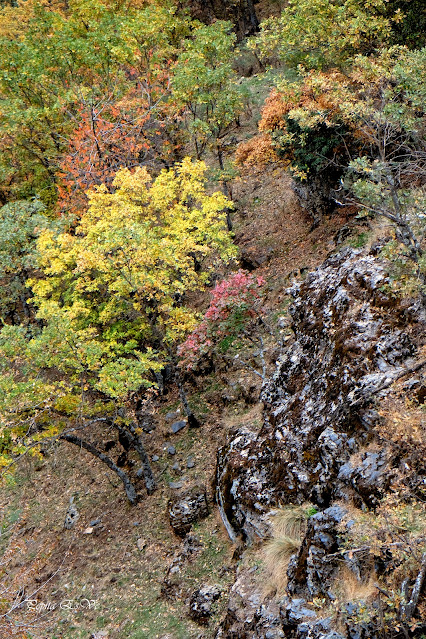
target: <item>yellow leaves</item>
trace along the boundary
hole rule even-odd
[[[112,185],[118,189],[117,194],[123,199],[127,198],[131,201],[139,202],[139,204],[144,203],[148,200],[148,196],[147,185],[151,183],[151,178],[146,168],[144,167],[137,167],[133,173],[126,169],[121,169],[117,174]]]
[[[55,236],[54,232],[46,229],[41,232],[37,243],[40,257],[39,262],[44,271],[52,275],[61,274],[66,271],[73,259],[72,255],[69,255],[73,245],[73,237],[69,234],[65,233]]]
[[[174,307],[171,305],[164,305],[162,309],[164,313],[163,325],[165,333],[165,341],[171,344],[182,341],[187,334],[193,330],[200,320],[196,313],[184,307]]]
[[[69,393],[61,396],[56,399],[54,403],[54,407],[56,411],[70,415],[77,414],[78,409],[81,403],[81,396]]]
[[[179,297],[190,291],[203,288],[207,274],[200,266],[210,266],[215,259],[229,260],[237,253],[226,227],[225,210],[232,203],[220,192],[207,195],[205,187],[206,164],[186,158],[173,169],[162,171],[154,181],[145,169],[121,170],[116,174],[113,193],[101,186],[90,192],[88,210],[83,212],[74,234],[43,232],[38,243],[40,262],[45,278],[31,283],[39,316],[48,323],[34,348],[42,348],[42,339],[49,348],[46,364],[74,371],[74,376],[90,372],[95,387],[114,398],[121,397],[143,385],[149,387],[151,373],[164,365],[164,358],[151,348],[154,339],[156,348],[161,348],[161,341],[169,347],[181,340],[195,325],[195,315],[183,305]]]
[[[402,22],[406,16],[405,15],[401,10],[402,9],[398,8],[395,13],[393,17],[392,16],[392,21],[398,24]]]

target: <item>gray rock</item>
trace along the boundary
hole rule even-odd
[[[176,454],[176,450],[175,446],[172,445],[167,448],[167,453],[172,456]]]
[[[280,605],[275,599],[266,596],[254,570],[243,566],[237,570],[237,578],[230,592],[227,613],[216,634],[216,639],[265,639],[267,635],[269,639],[280,639],[284,637],[280,616]]]
[[[335,499],[357,498],[361,504],[374,505],[385,489],[392,473],[385,451],[379,458],[364,459],[360,468],[351,470],[348,466],[350,456],[366,446],[367,430],[371,431],[381,418],[371,405],[382,387],[386,388],[401,374],[416,349],[406,329],[407,319],[418,324],[417,332],[424,330],[424,312],[415,304],[402,310],[396,301],[384,292],[388,278],[385,264],[373,255],[346,248],[306,276],[305,280],[289,289],[295,300],[289,310],[295,341],[280,355],[275,373],[265,385],[262,394],[265,410],[263,429],[246,427],[230,434],[229,443],[218,452],[217,481],[219,501],[230,526],[250,541],[267,533],[264,523],[264,515],[278,504],[294,504],[310,501],[323,509]]]
[[[180,575],[183,564],[188,560],[192,560],[201,550],[203,546],[199,539],[195,535],[187,534],[183,542],[183,548],[182,548],[176,552],[167,570],[161,586],[161,592],[162,596],[168,599],[175,600],[177,596],[181,596],[182,592],[182,585]]]
[[[180,481],[176,482],[169,482],[169,487],[173,489],[180,489],[183,487],[184,483],[183,481]]]
[[[419,335],[425,335],[425,309],[420,300],[400,300],[387,292],[387,265],[373,252],[345,249],[330,258],[289,291],[294,300],[289,310],[295,340],[283,348],[273,375],[263,386],[264,419],[262,428],[246,426],[230,433],[228,441],[217,453],[216,501],[229,536],[235,543],[250,542],[266,537],[271,530],[267,514],[278,505],[312,503],[321,511],[309,518],[299,552],[293,555],[288,566],[287,598],[278,605],[267,601],[246,572],[239,572],[230,593],[227,614],[217,633],[217,639],[265,639],[267,633],[299,639],[343,639],[329,618],[320,620],[306,603],[316,597],[332,603],[335,599],[333,589],[342,557],[356,576],[369,567],[349,562],[343,543],[352,522],[344,522],[345,510],[330,503],[349,501],[363,508],[375,507],[388,489],[401,460],[379,435],[380,419],[376,404],[390,392],[392,384],[412,367]],[[347,611],[346,633],[352,639],[376,638],[374,626],[357,627],[351,620],[352,613]],[[410,489],[424,473],[421,462],[412,460],[404,468],[402,479]]]
[[[180,414],[180,411],[169,411],[165,416],[165,420],[170,422],[175,420],[179,418]]]
[[[64,529],[72,529],[75,524],[79,518],[79,513],[74,503],[74,497],[70,497],[69,506],[66,515],[64,523]]]
[[[194,467],[195,465],[195,463],[193,457],[188,457],[187,462],[187,468],[190,469]]]
[[[174,434],[175,434],[182,430],[187,424],[187,422],[183,420],[180,420],[175,422],[171,425],[171,429]]]
[[[89,522],[89,526],[92,527],[94,527],[100,524],[101,522],[101,518],[97,518],[97,519],[92,520]]]
[[[221,591],[218,586],[210,586],[206,585],[199,588],[192,593],[189,606],[189,615],[195,622],[203,625],[208,623],[208,621],[212,613],[212,607],[214,602],[220,597]]]
[[[153,455],[151,459],[152,459],[152,462],[158,462],[160,458],[159,457],[158,455]]]
[[[175,462],[175,464],[173,464],[172,469],[172,470],[176,472],[180,472],[181,470],[181,466],[180,468],[179,462]]]
[[[153,414],[149,412],[145,411],[141,411],[137,413],[138,422],[138,426],[145,432],[149,433],[156,429],[156,422]]]
[[[192,524],[206,517],[209,513],[206,491],[204,487],[194,486],[194,487],[182,493],[175,496],[169,500],[168,509],[170,523],[176,535],[183,537],[190,531]]]
[[[336,564],[326,560],[327,556],[337,551],[339,547],[339,538],[336,528],[345,516],[345,510],[337,505],[311,516],[308,521],[307,531],[297,556],[290,561],[287,573],[288,577],[287,591],[292,595],[303,595],[311,599],[315,597],[328,597],[328,590],[330,586],[330,581],[336,570]]]
[[[316,619],[317,617],[316,612],[306,607],[306,599],[292,599],[286,608],[286,616],[291,626],[298,625],[302,620],[311,619]]]

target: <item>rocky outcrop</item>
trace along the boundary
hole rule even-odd
[[[310,600],[316,597],[327,597],[332,599],[328,591],[328,585],[335,568],[335,563],[327,561],[327,557],[339,549],[339,538],[335,527],[341,523],[346,513],[340,506],[334,506],[316,514],[309,518],[307,530],[299,551],[290,563],[287,573],[288,577],[288,586],[287,590],[290,595],[308,596]]]
[[[290,309],[295,340],[278,361],[276,371],[264,390],[262,397],[265,406],[263,427],[259,433],[246,428],[233,434],[228,444],[219,451],[217,470],[218,499],[229,524],[246,539],[250,540],[265,533],[265,513],[277,504],[311,502],[324,509],[335,499],[353,497],[361,504],[372,505],[383,494],[392,477],[391,454],[384,445],[373,454],[365,453],[361,461],[352,462],[352,456],[372,441],[374,425],[380,420],[375,405],[395,381],[414,365],[416,349],[414,335],[424,323],[424,311],[419,304],[404,304],[385,292],[388,279],[385,265],[373,255],[346,249],[328,260],[291,289],[294,302]]]
[[[238,569],[236,580],[230,591],[227,615],[217,632],[215,639],[279,639],[284,637],[280,616],[280,605],[271,597],[266,597],[259,586],[256,567]]]
[[[416,371],[413,387],[423,388],[421,361],[416,358],[425,326],[425,310],[420,300],[402,300],[390,293],[386,265],[373,253],[345,249],[327,261],[290,290],[294,301],[289,311],[295,340],[283,351],[274,374],[263,388],[264,422],[260,431],[245,426],[230,434],[228,443],[218,452],[216,498],[223,520],[232,539],[246,544],[266,538],[270,532],[268,513],[279,505],[313,503],[319,512],[310,517],[298,552],[293,554],[288,565],[286,595],[281,599],[267,597],[255,575],[242,566],[230,594],[228,613],[217,634],[221,639],[262,639],[279,637],[328,639],[380,637],[386,629],[377,621],[382,613],[380,607],[370,608],[369,618],[364,621],[366,605],[360,601],[340,611],[340,628],[335,628],[333,618],[312,607],[312,601],[323,602],[324,610],[336,600],[333,590],[343,565],[361,583],[366,575],[382,570],[379,559],[373,567],[371,557],[363,562],[345,544],[353,523],[344,504],[367,511],[376,508],[396,477],[411,488],[422,474],[420,457],[412,464],[406,464],[399,446],[380,434],[380,403],[390,392],[395,382]],[[393,554],[383,546],[383,557]]]

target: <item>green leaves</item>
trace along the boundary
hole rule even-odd
[[[235,36],[231,31],[232,26],[230,22],[218,21],[208,26],[197,25],[193,33],[192,39],[186,39],[173,71],[172,87],[173,93],[172,98],[178,107],[185,109],[187,127],[194,144],[197,156],[201,157],[209,143],[219,140],[242,110],[242,95],[235,82],[236,77],[232,67],[232,60],[235,42]]]
[[[176,53],[181,38],[188,34],[188,20],[177,15],[173,6],[153,4],[143,8],[125,3],[101,3],[96,0],[80,0],[71,3],[66,14],[41,5],[31,11],[26,26],[19,25],[20,37],[12,31],[0,36],[0,92],[2,97],[0,125],[0,176],[16,198],[27,198],[36,194],[52,209],[57,199],[58,182],[64,171],[61,162],[69,151],[70,143],[85,118],[102,129],[93,114],[104,113],[110,144],[103,147],[102,151],[111,153],[120,136],[114,136],[114,119],[125,114],[129,123],[134,121],[136,112],[145,104],[147,113],[167,91],[167,70]],[[132,145],[138,145],[138,127]],[[137,159],[138,155],[129,149],[128,154]],[[98,185],[105,177],[96,175]],[[143,127],[143,119],[139,117],[138,123]],[[107,171],[108,161],[102,167]],[[114,169],[123,164],[122,160]]]
[[[30,291],[26,285],[26,281],[36,266],[36,240],[45,228],[59,228],[59,223],[51,220],[44,215],[45,208],[40,201],[36,199],[32,201],[19,201],[11,202],[0,209],[0,320],[5,320],[14,316],[22,320],[29,315],[27,300],[30,296]]]
[[[251,40],[251,47],[258,50],[261,56],[265,58],[276,56],[291,66],[302,64],[310,68],[321,68],[329,66],[337,66],[345,63],[348,57],[358,52],[371,52],[390,37],[391,19],[382,16],[385,5],[384,0],[372,0],[368,3],[357,0],[346,0],[342,2],[335,0],[290,0],[289,5],[278,18],[268,18],[262,23],[260,35]]]

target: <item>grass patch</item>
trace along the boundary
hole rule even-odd
[[[366,246],[368,242],[369,238],[369,234],[366,232],[361,232],[355,237],[350,240],[348,244],[353,248],[362,248]]]

